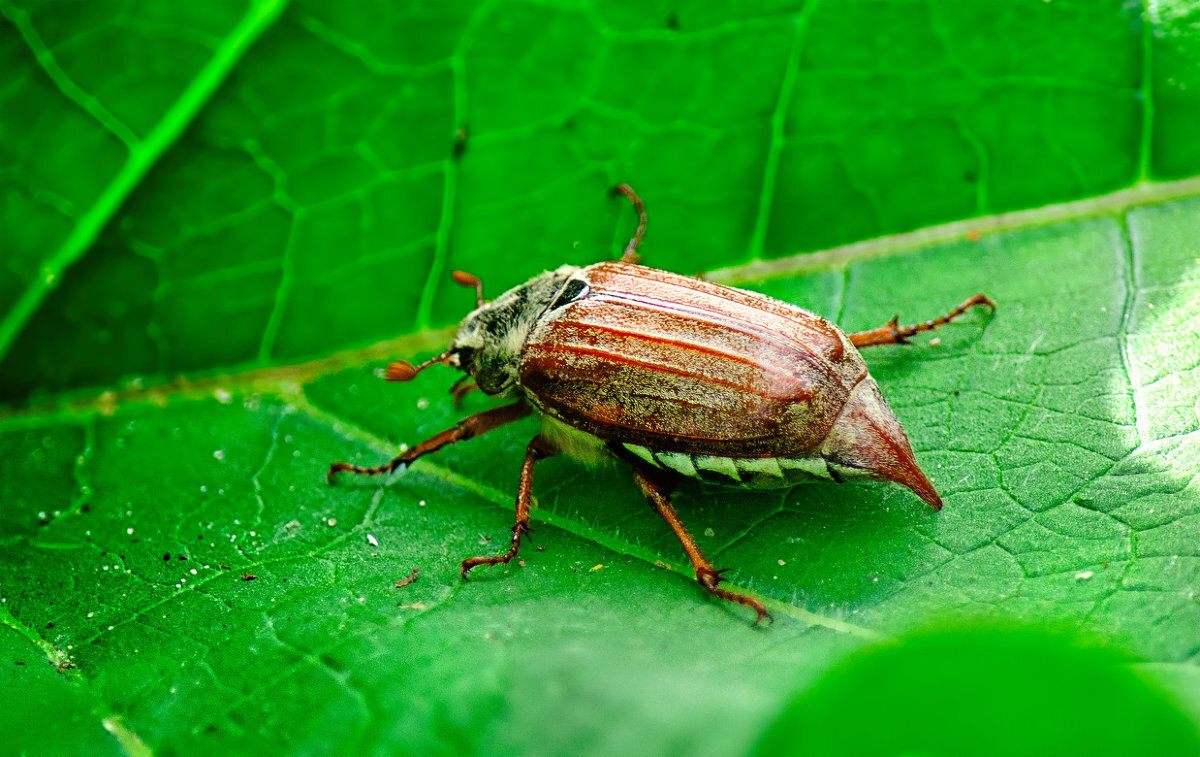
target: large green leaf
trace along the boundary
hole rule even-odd
[[[748,748],[794,687],[861,642],[940,619],[992,617],[1086,629],[1147,660],[1194,671],[1200,616],[1197,594],[1199,500],[1189,472],[1200,457],[1194,425],[1200,275],[1188,233],[1200,220],[1200,203],[1194,199],[871,259],[837,272],[763,282],[765,290],[839,314],[849,328],[869,326],[895,310],[925,317],[944,308],[945,297],[986,289],[1002,304],[993,320],[971,319],[943,330],[938,344],[868,354],[879,378],[946,499],[946,510],[934,515],[903,489],[883,486],[808,486],[769,496],[690,488],[679,496],[679,507],[704,547],[738,584],[770,599],[777,623],[752,629],[743,612],[706,599],[688,576],[673,536],[644,508],[622,469],[590,470],[556,459],[538,469],[537,540],[517,565],[458,580],[458,559],[498,550],[506,532],[519,451],[532,431],[524,424],[445,451],[387,489],[359,481],[330,488],[322,474],[334,458],[375,462],[454,421],[446,374],[399,387],[376,379],[377,362],[313,377],[307,370],[217,381],[206,386],[15,418],[3,422],[5,532],[0,579],[13,626],[77,664],[76,686],[143,742],[170,752],[284,743],[298,750],[591,751],[626,749],[720,753]],[[414,566],[422,570],[415,584],[393,588]]]
[[[1200,173],[1194,126],[1200,110],[1200,43],[1191,2],[1157,2],[1150,11],[1119,0],[943,2],[772,2],[753,9],[725,3],[419,2],[371,6],[313,1],[184,4],[30,3],[2,0],[0,48],[16,73],[0,95],[8,265],[0,283],[0,374],[4,394],[173,376],[218,367],[255,367],[308,358],[457,320],[464,304],[445,276],[453,267],[476,271],[496,292],[565,257],[592,259],[608,255],[621,205],[600,200],[608,186],[627,180],[653,201],[658,265],[687,272],[829,246],[953,219],[1090,196],[1146,179]]]
[[[371,8],[355,4],[241,4],[39,5],[0,0],[0,48],[19,72],[0,93],[8,260],[0,387],[17,405],[0,416],[0,725],[16,751],[407,753],[736,753],[794,743],[797,726],[918,750],[892,729],[930,687],[873,731],[845,692],[878,682],[876,708],[922,665],[943,665],[960,698],[1030,687],[1085,720],[1089,698],[1108,697],[1092,714],[1114,745],[1152,721],[1170,748],[1188,749],[1200,722],[1200,499],[1191,474],[1199,462],[1200,192],[1196,179],[1119,189],[1141,179],[1196,175],[1197,39],[1191,5],[1160,2],[1147,12],[1123,3],[781,3],[776,7],[490,2]],[[391,485],[322,479],[331,460],[375,463],[493,403],[477,394],[452,407],[449,370],[400,386],[377,378],[386,360],[437,351],[472,298],[445,283],[451,267],[480,272],[492,293],[548,266],[608,258],[633,227],[630,211],[603,194],[617,180],[631,180],[651,206],[647,263],[758,289],[831,316],[849,330],[936,316],[979,290],[999,301],[994,317],[975,312],[913,347],[869,350],[866,357],[947,504],[936,514],[899,487],[811,485],[767,495],[687,486],[676,498],[682,518],[733,583],[766,599],[777,622],[755,629],[743,610],[709,599],[695,583],[674,537],[643,504],[623,467],[593,469],[555,458],[537,468],[537,533],[517,564],[457,577],[462,557],[499,551],[507,536],[520,453],[537,426],[529,420],[437,454]],[[930,625],[969,629],[984,620],[1065,630],[1128,655],[1079,657],[1058,640],[1016,629],[1014,646],[955,630],[942,648],[917,639],[894,656],[887,640]],[[973,729],[1027,739],[1054,730],[1043,709],[1019,719],[992,699]],[[933,223],[1050,203],[1049,207],[933,227]],[[1010,666],[1014,650],[1050,665]],[[1023,676],[1059,669],[1053,687]]]

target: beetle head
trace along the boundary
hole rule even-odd
[[[942,501],[936,490],[918,465],[908,439],[898,419],[883,398],[874,379],[868,376],[855,386],[837,420],[822,444],[821,451],[831,470],[845,478],[873,479],[898,483],[909,488],[935,509],[941,509]]]
[[[479,278],[456,271],[452,276],[456,283],[477,289],[477,307],[463,319],[447,351],[416,367],[400,360],[388,366],[386,378],[391,381],[409,381],[428,366],[440,363],[460,368],[468,373],[482,391],[493,396],[513,396],[517,391],[516,380],[521,351],[536,320],[550,305],[568,278],[579,269],[574,266],[563,266],[553,271],[547,271],[489,301],[483,301]]]

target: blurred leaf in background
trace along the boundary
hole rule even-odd
[[[1095,723],[1146,702],[1186,747],[1200,720],[1200,434],[1200,141],[1200,10],[1192,2],[1100,0],[665,2],[488,1],[343,3],[272,0],[0,2],[0,399],[0,724],[20,752],[574,753],[744,753],[820,712],[825,735],[854,734],[873,713],[845,712],[846,686],[904,690],[902,672],[936,659],[956,660],[960,686],[989,690],[999,641],[924,643],[848,658],[865,645],[940,624],[1053,624],[1126,653],[1080,660],[1069,643],[1016,642],[1000,651],[1109,688]],[[807,486],[772,495],[687,487],[677,505],[702,546],[736,584],[767,599],[778,622],[765,629],[696,588],[677,545],[618,466],[593,470],[559,459],[538,467],[537,539],[515,564],[460,582],[458,560],[495,550],[507,532],[521,451],[536,426],[522,423],[432,457],[394,485],[323,483],[329,461],[376,462],[490,404],[477,394],[453,409],[448,371],[398,386],[376,378],[387,359],[429,355],[473,301],[447,274],[468,269],[492,296],[551,266],[611,259],[633,230],[633,214],[607,190],[629,181],[650,207],[647,264],[754,288],[825,314],[849,330],[937,316],[977,290],[998,300],[995,318],[968,317],[910,348],[879,348],[865,355],[947,504],[937,515],[896,486]],[[1043,722],[1012,717],[1015,744]]]

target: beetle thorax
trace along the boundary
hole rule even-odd
[[[569,277],[579,269],[574,266],[563,266],[553,271],[547,271],[483,304],[464,318],[450,347],[451,352],[457,355],[460,367],[471,375],[480,389],[490,395],[508,397],[517,393],[517,378],[520,356],[530,331],[539,318],[549,307]]]

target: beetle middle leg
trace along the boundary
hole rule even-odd
[[[634,471],[635,482],[656,512],[663,518],[676,534],[694,569],[697,581],[710,593],[722,599],[752,608],[756,613],[755,624],[764,619],[774,620],[761,602],[751,597],[720,588],[719,584],[726,579],[721,576],[722,570],[718,570],[709,562],[677,515],[670,501],[671,486],[653,472],[635,466]]]
[[[475,437],[530,415],[531,409],[527,403],[521,401],[489,410],[466,417],[453,427],[426,440],[409,449],[386,464],[377,467],[367,468],[343,462],[332,463],[326,478],[331,484],[336,474],[343,471],[360,475],[371,475],[390,474],[402,467],[406,467],[423,455],[435,452],[447,445]]]
[[[984,294],[980,293],[971,297],[946,315],[922,323],[902,326],[898,325],[898,315],[885,325],[868,331],[846,334],[856,348],[888,344],[908,344],[908,338],[922,332],[935,329],[950,322],[971,308],[980,305],[995,309],[995,303]]]
[[[532,499],[533,468],[537,462],[557,454],[557,448],[545,438],[540,435],[533,438],[528,445],[524,462],[522,467],[517,497],[515,505],[516,517],[512,530],[513,535],[510,547],[506,553],[496,556],[479,556],[466,559],[461,563],[461,576],[466,581],[469,572],[476,567],[483,565],[507,564],[518,553],[522,536],[529,534],[531,530],[528,524]]]

